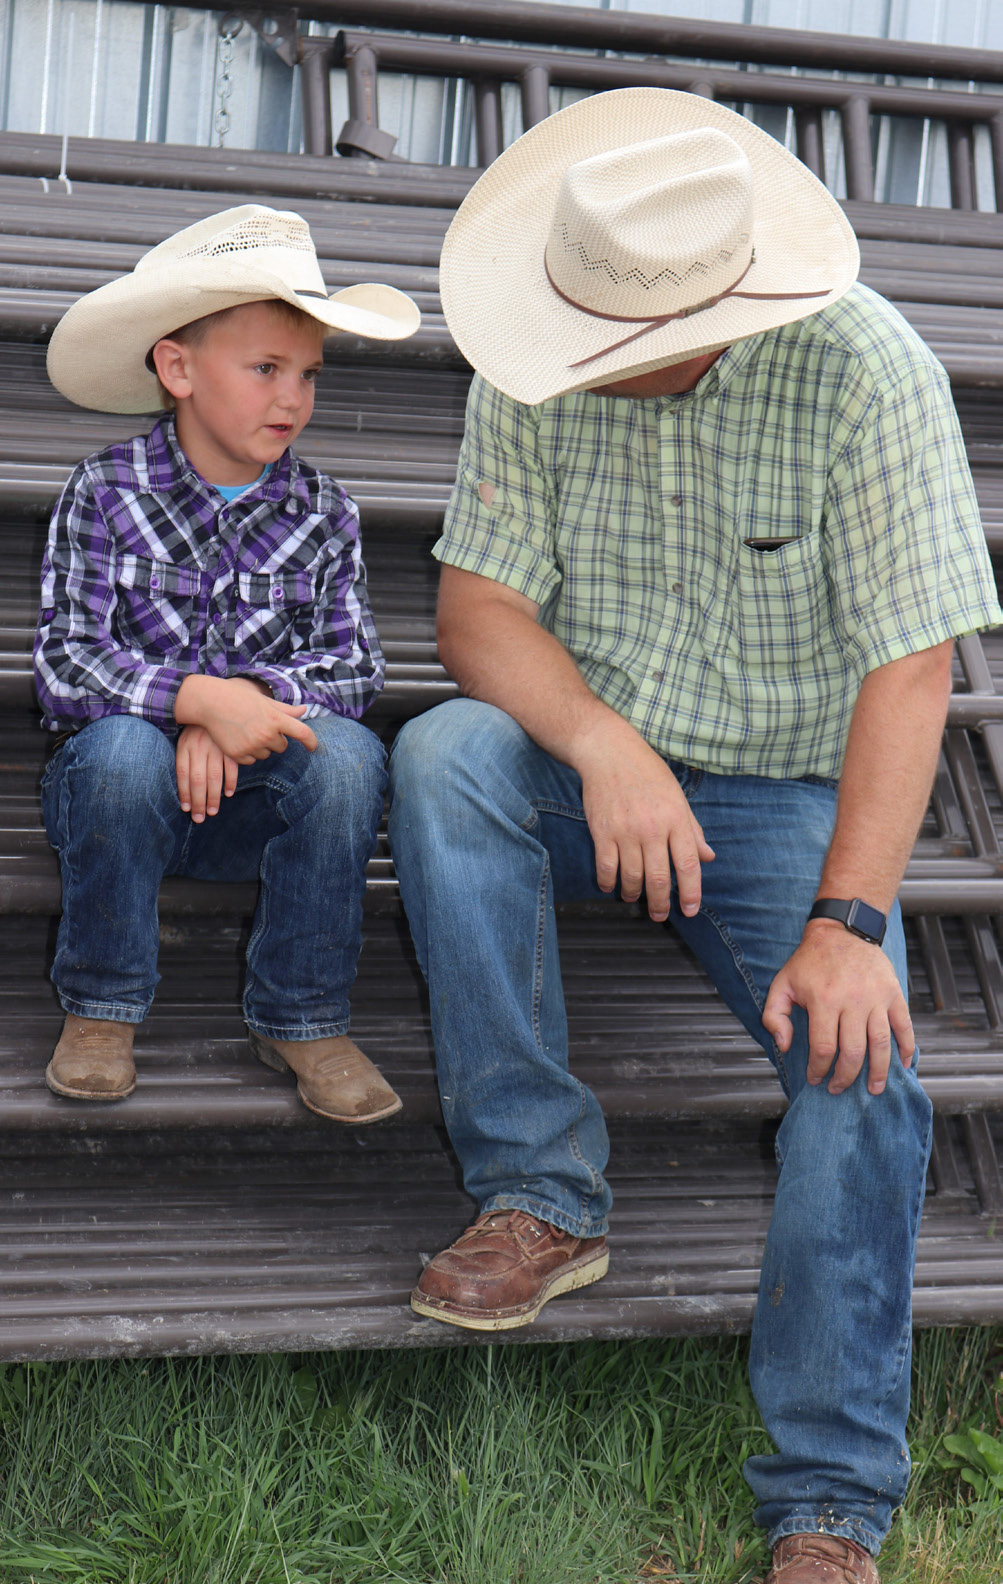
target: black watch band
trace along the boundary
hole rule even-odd
[[[886,930],[886,915],[857,898],[850,900],[823,898],[815,902],[809,913],[809,920],[820,918],[831,919],[841,922],[847,930],[868,942],[881,946]]]

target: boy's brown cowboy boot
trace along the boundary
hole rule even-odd
[[[402,1108],[402,1101],[374,1065],[347,1035],[304,1041],[284,1041],[270,1038],[249,1028],[249,1044],[254,1055],[265,1064],[278,1071],[292,1070],[298,1078],[298,1095],[307,1107],[325,1118],[347,1123],[366,1124],[391,1116]]]
[[[97,1020],[67,1013],[61,1035],[45,1074],[45,1083],[55,1094],[89,1100],[116,1100],[131,1094],[136,1086],[136,1072],[132,1051],[135,1025],[116,1021]]]
[[[772,1568],[767,1576],[766,1584],[879,1584],[879,1576],[873,1557],[856,1543],[834,1535],[814,1533],[785,1537],[774,1547]]]

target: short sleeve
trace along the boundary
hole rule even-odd
[[[958,420],[945,372],[932,360],[914,366],[898,384],[876,390],[829,472],[823,537],[834,625],[859,676],[883,664],[1003,620]]]
[[[555,484],[541,458],[536,410],[515,402],[475,375],[468,398],[465,430],[454,488],[446,513],[443,531],[432,552],[442,562],[502,583],[542,606],[562,582],[554,550]]]

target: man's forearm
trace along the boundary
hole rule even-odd
[[[950,691],[951,643],[896,660],[871,672],[864,680],[853,714],[840,784],[836,824],[817,894],[840,898],[859,897],[885,913],[892,906],[925,811],[935,772]]]
[[[886,913],[893,903],[929,797],[949,697],[951,645],[947,644],[881,666],[866,677],[854,710],[841,779],[835,829],[817,895],[846,899],[857,897]],[[793,1035],[792,1012],[796,1005],[807,1010],[809,1027],[808,1082],[818,1085],[829,1075],[829,1091],[840,1093],[854,1083],[866,1059],[868,1091],[877,1096],[886,1087],[894,1036],[903,1067],[911,1065],[915,1044],[908,1008],[891,961],[881,949],[845,930],[840,922],[824,919],[807,922],[800,945],[772,982],[762,1021],[783,1052],[790,1048]]]
[[[633,727],[592,693],[569,652],[551,633],[537,623],[535,607],[527,600],[481,598],[473,608],[465,603],[461,595],[452,599],[446,591],[440,601],[438,647],[443,662],[466,696],[497,706],[516,719],[530,737],[552,756],[582,772],[581,751],[598,737],[629,735],[641,740]]]

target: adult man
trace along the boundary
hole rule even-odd
[[[806,169],[748,121],[692,95],[636,88],[574,104],[525,135],[481,178],[458,213],[442,255],[443,308],[458,344],[476,368],[456,488],[440,545],[440,653],[467,696],[411,724],[397,747],[391,835],[416,947],[429,983],[444,1113],[480,1218],[425,1270],[411,1301],[419,1313],[485,1330],[526,1323],[550,1297],[606,1272],[606,1137],[597,1102],[569,1073],[552,901],[613,890],[673,923],[702,959],[723,996],[772,1057],[790,1102],[778,1139],[779,1178],[753,1335],[752,1384],[778,1453],[746,1465],[773,1554],[772,1584],[877,1584],[874,1557],[906,1485],[911,1279],[929,1140],[929,1104],[915,1077],[897,889],[928,795],[946,708],[952,636],[1001,618],[944,372],[892,308],[856,284],[857,246],[838,206]]]

